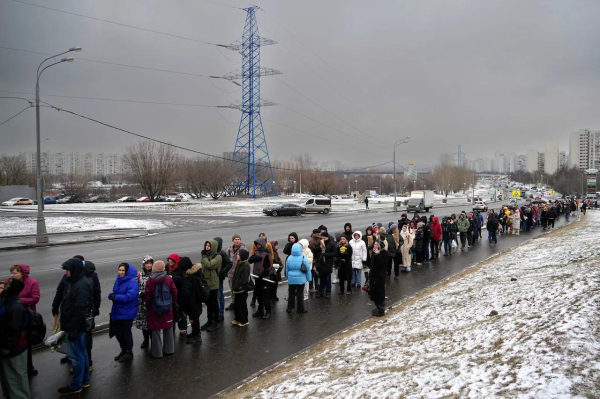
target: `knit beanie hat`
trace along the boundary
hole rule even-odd
[[[245,261],[249,258],[249,254],[248,250],[244,249],[240,249],[239,253],[240,259],[241,261]]]
[[[322,233],[321,232],[321,236],[322,238],[329,237],[329,235],[327,231],[326,231]]]
[[[232,237],[232,241],[236,239],[237,238],[241,239],[241,236],[237,234],[234,234]]]
[[[382,223],[378,222],[377,225],[378,228],[381,228],[383,226]]]
[[[317,228],[321,231],[323,230],[327,231],[328,230],[326,226],[322,225],[321,225]]]
[[[165,270],[165,265],[164,261],[160,260],[158,260],[153,264],[152,271],[153,273],[157,273],[164,272]]]

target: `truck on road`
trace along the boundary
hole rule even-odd
[[[429,209],[433,208],[434,204],[434,192],[431,190],[421,190],[417,191],[412,191],[407,206],[407,212],[429,212]]]

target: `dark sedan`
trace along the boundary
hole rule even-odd
[[[278,216],[291,215],[300,216],[306,212],[306,208],[302,206],[294,204],[281,204],[270,207],[264,208],[263,211],[264,214],[272,216]]]

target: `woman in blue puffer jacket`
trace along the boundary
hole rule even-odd
[[[288,279],[288,303],[287,312],[290,314],[295,307],[296,300],[298,304],[297,310],[298,314],[307,312],[304,308],[303,296],[305,284],[310,281],[312,281],[311,267],[308,259],[302,255],[302,244],[293,244],[290,256],[286,260],[286,268]],[[304,264],[306,272],[302,272],[302,264]]]
[[[133,360],[133,354],[132,350],[133,344],[132,327],[133,321],[137,315],[138,307],[138,295],[137,270],[131,265],[127,263],[121,263],[118,268],[118,275],[113,288],[113,292],[109,294],[108,299],[113,301],[111,313],[111,319],[112,329],[121,347],[121,353],[113,359],[116,361],[124,362]]]

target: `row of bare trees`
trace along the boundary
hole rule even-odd
[[[0,159],[0,186],[9,185],[35,185],[35,176],[27,170],[26,163],[21,157],[15,156],[2,156]]]

